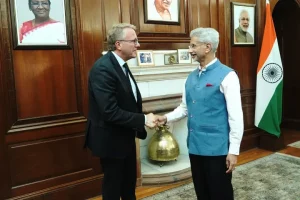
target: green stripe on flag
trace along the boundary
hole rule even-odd
[[[277,136],[278,138],[280,135],[280,126],[282,118],[282,95],[283,85],[283,81],[281,81],[278,85],[273,96],[272,97],[263,115],[261,120],[258,125],[258,127],[264,130],[269,133]]]

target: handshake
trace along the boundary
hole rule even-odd
[[[150,113],[146,115],[146,126],[150,128],[152,128],[163,125],[167,122],[167,118],[166,116],[156,115],[152,114],[154,113]]]

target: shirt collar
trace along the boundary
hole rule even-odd
[[[125,61],[119,56],[114,52],[112,51],[113,54],[117,60],[119,64],[119,65],[123,67],[123,66],[125,63]]]
[[[199,65],[199,70],[202,71],[200,70],[205,71],[206,71],[207,68],[212,65],[217,61],[217,58],[214,58],[213,60],[206,65],[204,69],[201,68],[204,68]]]

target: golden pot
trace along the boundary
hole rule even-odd
[[[177,142],[173,136],[168,130],[168,126],[162,126],[157,128],[157,130],[152,137],[148,145],[148,153],[149,159],[157,161],[167,161],[176,160],[179,155],[180,151],[179,150],[179,146]]]

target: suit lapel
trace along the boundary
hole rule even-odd
[[[120,79],[121,79],[122,85],[126,91],[128,91],[131,95],[134,101],[136,101],[134,96],[130,82],[126,76],[123,70],[122,71],[122,66],[120,66],[120,65],[113,54],[110,51],[107,53],[110,57],[110,59]],[[135,81],[129,69],[129,73],[134,82],[136,82]],[[138,92],[138,89],[136,83],[135,84]]]

